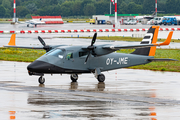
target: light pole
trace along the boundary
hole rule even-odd
[[[157,18],[157,0],[155,0],[155,15]]]
[[[115,25],[117,25],[117,0],[115,0]]]
[[[12,22],[17,22],[16,17],[16,0],[14,0],[14,21]]]

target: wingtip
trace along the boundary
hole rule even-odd
[[[12,34],[11,37],[10,41],[9,41],[8,45],[13,46],[17,45],[16,44],[15,42],[16,36],[16,34]]]

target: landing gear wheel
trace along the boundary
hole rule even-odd
[[[41,78],[40,76],[38,80],[40,84],[44,84],[45,80],[45,79],[42,75]]]
[[[97,78],[99,82],[104,82],[105,80],[105,78],[104,74],[100,74],[100,76],[99,74]]]
[[[27,24],[27,27],[29,27],[29,24]]]
[[[35,24],[35,27],[37,27],[37,24]]]
[[[70,77],[72,81],[73,82],[77,82],[78,78],[78,75],[76,74],[72,74]]]

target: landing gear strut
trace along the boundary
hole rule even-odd
[[[103,73],[102,75],[100,68],[96,68],[95,71],[94,76],[95,74],[95,76],[99,82],[104,82],[105,81],[105,77]]]
[[[78,74],[71,74],[70,79],[71,77],[72,82],[77,82],[78,78]]]
[[[45,80],[45,79],[42,75],[41,78],[40,76],[38,80],[40,84],[44,84]]]

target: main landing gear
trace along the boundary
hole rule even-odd
[[[100,82],[104,82],[105,81],[105,77],[104,74],[101,74],[97,76],[97,80]]]
[[[95,76],[99,82],[104,82],[105,81],[105,77],[103,73],[102,75],[100,68],[96,68],[95,71],[94,76],[95,74]]]

